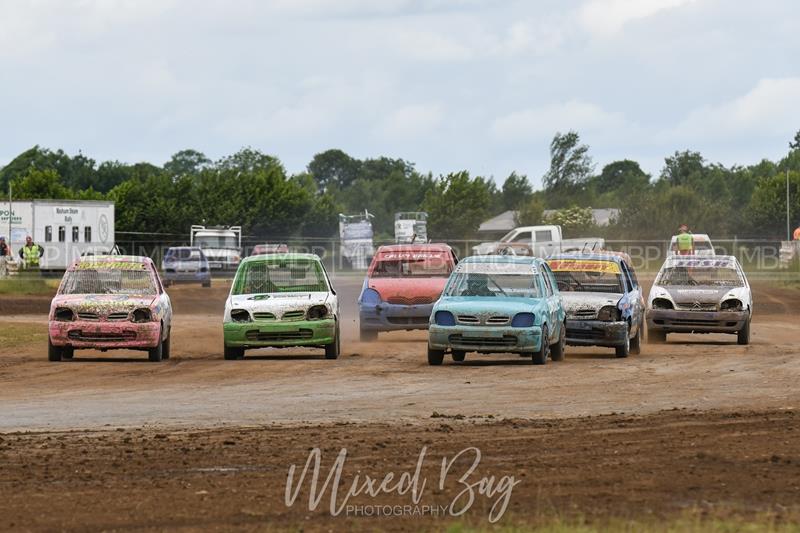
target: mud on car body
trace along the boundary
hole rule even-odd
[[[52,302],[49,317],[48,359],[54,361],[72,358],[76,349],[97,349],[103,351],[114,349],[147,350],[151,362],[169,358],[172,311],[170,299],[163,287],[156,268],[150,258],[134,256],[92,256],[77,260],[68,267]]]
[[[455,361],[463,361],[467,352],[488,353],[515,353],[530,357],[534,364],[545,364],[548,358],[563,360],[565,345],[565,313],[555,279],[547,263],[539,258],[507,256],[473,256],[460,262],[451,275],[439,301],[434,305],[430,319],[428,343],[428,363],[436,366],[442,363],[445,352],[449,351]]]
[[[657,275],[649,295],[646,314],[649,340],[653,342],[665,342],[667,333],[723,333],[736,334],[738,343],[745,345],[750,342],[750,325],[753,307],[752,293],[746,276],[735,256],[672,256],[667,259]]]
[[[642,291],[634,271],[624,255],[607,253],[581,254],[558,254],[547,260],[556,278],[566,312],[567,345],[614,347],[618,357],[626,357],[631,353],[639,353],[644,325],[644,301]]]
[[[457,261],[455,254],[451,248],[444,244],[411,244],[382,246],[378,249],[370,265],[358,300],[360,324],[360,336],[362,341],[374,340],[380,331],[427,329],[433,305],[438,299]]]
[[[226,302],[223,321],[224,359],[241,359],[247,349],[270,347],[278,348],[303,346],[324,348],[326,359],[336,359],[340,351],[339,318],[338,299],[319,257],[313,254],[272,254],[249,257],[242,261],[236,273],[229,296]]]

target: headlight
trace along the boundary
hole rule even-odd
[[[436,325],[443,326],[455,326],[455,318],[453,314],[449,311],[437,311],[434,316],[434,321]]]
[[[376,305],[382,302],[380,295],[376,290],[370,288],[366,288],[362,293],[361,298],[361,304],[372,305]]]
[[[671,301],[667,299],[663,298],[655,298],[652,303],[652,308],[655,309],[669,310],[674,309],[674,307]]]
[[[517,313],[513,318],[511,324],[512,327],[517,327],[521,328],[526,327],[533,327],[535,317],[533,313],[525,312],[521,313]]]
[[[616,307],[612,306],[603,306],[598,313],[598,320],[603,321],[620,321],[620,312]]]
[[[247,310],[243,309],[232,309],[231,312],[231,318],[233,322],[250,322],[251,318],[250,314]]]
[[[56,308],[53,318],[57,321],[75,321],[75,315],[72,309],[67,308],[63,307]]]
[[[152,318],[151,312],[149,308],[139,308],[134,311],[131,316],[131,320],[136,323],[141,323],[150,322]]]
[[[723,301],[720,307],[721,311],[738,312],[743,310],[743,304],[740,300],[736,299],[729,299],[724,301]]]
[[[327,306],[323,305],[314,305],[309,308],[307,312],[307,320],[318,320],[323,319],[328,317],[329,311]]]

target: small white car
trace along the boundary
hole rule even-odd
[[[223,326],[225,359],[242,359],[246,350],[267,347],[323,347],[326,359],[337,359],[340,352],[340,335],[338,299],[320,258],[313,254],[269,254],[249,257],[242,261],[237,271],[224,311]]]
[[[733,256],[669,256],[660,270],[653,284],[648,298],[646,316],[649,342],[665,342],[668,333],[728,333],[737,335],[738,344],[745,345],[750,343],[750,329],[753,307],[751,288],[738,260]]]

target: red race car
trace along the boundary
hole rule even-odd
[[[443,244],[409,244],[382,246],[378,249],[368,270],[359,299],[360,333],[362,341],[376,340],[379,331],[427,329],[433,304],[438,300],[449,277],[458,260],[450,246]]]

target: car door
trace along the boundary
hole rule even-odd
[[[552,300],[553,308],[553,324],[558,326],[558,328],[554,328],[554,333],[558,339],[560,334],[560,328],[562,327],[566,317],[563,305],[563,299],[558,289],[558,285],[554,274],[552,270],[546,262],[542,262],[542,268],[544,277],[549,283],[551,289],[552,295],[550,298]]]
[[[157,309],[161,309],[162,318],[165,330],[170,332],[171,326],[172,314],[171,301],[164,287],[157,269],[154,264],[151,263],[150,267],[156,282],[156,289],[158,293],[158,298]]]
[[[632,273],[625,262],[620,262],[619,264],[622,275],[622,279],[624,287],[624,295],[620,302],[620,306],[622,311],[622,317],[626,319],[630,318],[631,328],[631,334],[634,334],[637,328],[641,325],[642,305],[641,290]]]
[[[557,338],[560,333],[558,329],[558,307],[556,299],[558,293],[551,282],[545,270],[546,266],[541,262],[538,271],[538,276],[540,279],[540,284],[543,288],[544,299],[547,312],[550,339],[548,339],[548,343],[552,343],[552,338]]]

